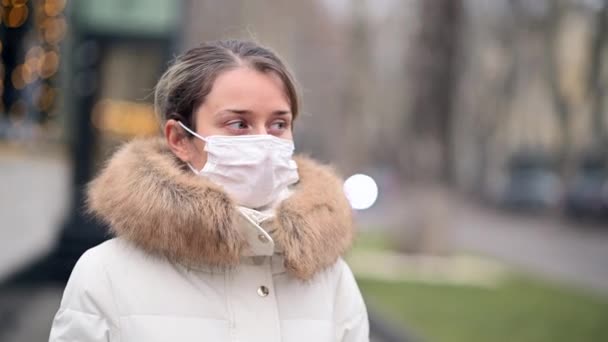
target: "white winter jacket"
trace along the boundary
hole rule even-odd
[[[291,196],[279,204],[270,219],[256,215],[254,211],[239,210],[223,190],[204,178],[193,175],[176,159],[161,139],[132,141],[115,154],[101,174],[89,185],[88,202],[90,211],[108,223],[115,238],[89,250],[80,259],[73,270],[51,330],[50,342],[69,342],[251,341],[368,341],[368,323],[365,305],[350,269],[340,257],[350,246],[353,236],[351,211],[342,191],[342,183],[329,168],[305,158],[296,158],[300,178]]]

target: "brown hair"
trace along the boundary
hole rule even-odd
[[[211,90],[215,79],[223,72],[241,66],[246,66],[263,73],[273,72],[280,78],[284,85],[294,119],[297,117],[299,108],[299,98],[295,79],[287,67],[273,51],[250,41],[230,40],[221,40],[206,43],[191,49],[176,58],[165,73],[161,77],[155,88],[155,110],[162,125],[169,119],[181,121],[184,125],[195,129],[193,113],[203,102]]]

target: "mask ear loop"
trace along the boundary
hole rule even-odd
[[[207,142],[207,139],[198,134],[190,129],[180,121],[177,121],[180,126],[189,133],[198,138],[206,142]],[[187,163],[186,163],[191,170],[192,171],[196,174],[199,175],[201,172],[201,170],[196,170],[189,162]]]
[[[198,138],[206,142],[207,142],[207,139],[195,132],[189,128],[180,121],[178,121],[178,124],[185,130],[189,133]]]

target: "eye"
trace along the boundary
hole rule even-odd
[[[277,131],[282,131],[288,128],[289,126],[288,122],[284,120],[277,120],[271,123],[270,128],[273,131],[279,130]]]
[[[229,122],[225,125],[230,129],[232,130],[239,131],[246,130],[248,127],[247,123],[243,120],[234,120]]]

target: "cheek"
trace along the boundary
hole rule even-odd
[[[287,130],[285,130],[279,137],[283,139],[293,140],[293,132],[289,129]]]
[[[190,156],[189,161],[194,168],[198,170],[202,169],[207,159],[207,152],[204,151],[204,142],[193,139],[190,143]]]

